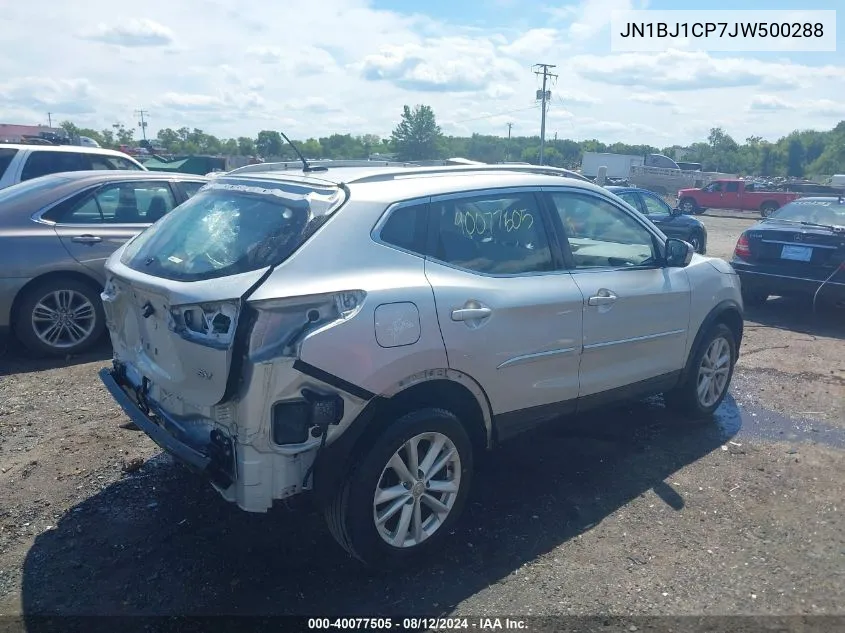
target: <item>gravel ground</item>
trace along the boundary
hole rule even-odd
[[[393,574],[365,573],[334,544],[319,516],[299,501],[262,515],[249,515],[227,505],[202,481],[162,454],[143,434],[118,428],[125,419],[97,380],[96,370],[105,365],[111,352],[105,347],[88,356],[56,362],[30,360],[12,345],[0,362],[0,614],[342,614],[365,616],[380,614],[554,615],[845,614],[845,340],[843,312],[810,313],[804,304],[777,299],[748,314],[747,332],[731,393],[713,423],[685,424],[671,417],[656,398],[522,436],[497,452],[478,475],[466,516],[440,558]],[[752,215],[700,216],[708,226],[711,254],[728,257],[740,231],[755,221]]]

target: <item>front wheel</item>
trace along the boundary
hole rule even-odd
[[[473,470],[473,451],[467,432],[455,415],[442,409],[428,408],[408,413],[389,425],[384,433],[377,437],[359,462],[351,467],[341,488],[326,510],[326,519],[332,535],[349,553],[368,565],[391,567],[432,549],[446,536],[461,513],[465,504]]]
[[[690,237],[688,241],[693,247],[696,253],[704,254],[704,235],[699,231],[695,231]]]
[[[695,214],[698,208],[694,200],[690,198],[683,198],[679,203],[679,207],[683,213],[688,214]]]
[[[709,416],[719,407],[728,391],[737,357],[736,342],[732,331],[724,323],[718,323],[711,328],[703,338],[696,351],[689,368],[684,382],[673,390],[663,395],[667,406],[696,418]]]

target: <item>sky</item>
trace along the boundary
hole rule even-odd
[[[70,120],[79,126],[102,129],[118,122],[137,127],[136,109],[148,111],[148,136],[165,127],[195,127],[219,137],[255,136],[261,129],[275,129],[300,139],[339,133],[390,135],[405,105],[431,105],[444,134],[466,136],[475,133],[506,136],[511,122],[513,135],[539,135],[541,110],[534,97],[540,84],[532,66],[540,62],[556,65],[547,120],[547,136],[666,146],[704,140],[711,127],[721,126],[739,142],[752,135],[774,140],[797,128],[829,129],[845,118],[845,4],[838,15],[837,52],[715,53],[684,46],[653,53],[613,53],[610,49],[611,10],[679,8],[678,0],[428,0],[424,3],[393,0],[253,0],[247,4],[223,0],[86,0],[85,4],[47,0],[0,0],[5,29],[0,34],[0,123],[34,124]],[[836,9],[842,0],[684,1],[683,9]]]

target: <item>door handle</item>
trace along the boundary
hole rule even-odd
[[[103,240],[100,237],[86,234],[86,235],[75,236],[71,238],[71,241],[75,243],[90,244],[94,244],[99,243]]]
[[[493,311],[487,307],[482,307],[478,308],[467,308],[452,310],[451,317],[453,321],[464,321],[482,319],[488,317]]]
[[[607,290],[603,289],[598,291],[598,295],[588,298],[588,305],[593,306],[598,306],[609,305],[615,302],[618,297],[613,293]]]

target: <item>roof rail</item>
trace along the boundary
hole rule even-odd
[[[349,181],[354,183],[375,182],[394,179],[405,176],[414,175],[458,174],[462,173],[505,172],[531,173],[545,175],[550,175],[575,179],[590,182],[589,178],[567,169],[548,166],[505,164],[490,164],[478,163],[474,164],[448,165],[430,167],[424,166],[411,166],[395,170],[381,170],[374,173],[360,176]]]
[[[378,167],[401,167],[406,168],[417,167],[463,165],[485,165],[483,163],[460,158],[411,161],[400,161],[357,159],[325,159],[309,160],[308,164],[317,167],[325,167],[330,169],[345,168]],[[302,171],[302,162],[297,160],[248,165],[231,170],[227,174],[258,173],[272,171]]]

